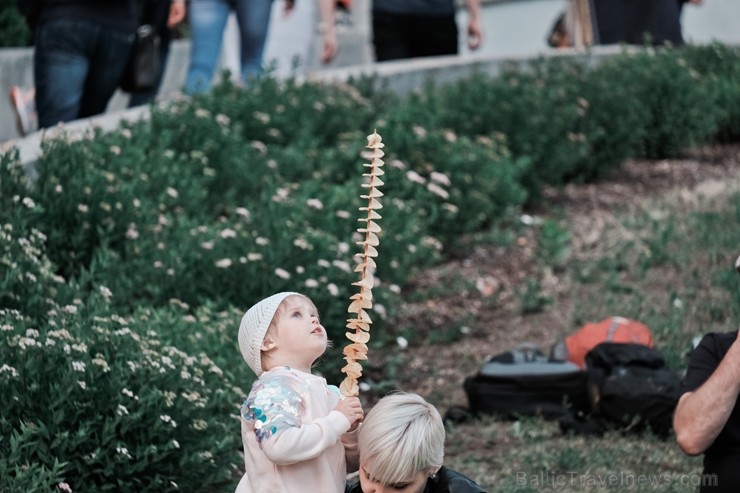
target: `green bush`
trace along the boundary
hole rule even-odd
[[[715,112],[719,113],[717,127],[717,139],[724,142],[737,142],[740,137],[740,58],[738,48],[726,46],[716,43],[706,46],[687,46],[684,56],[690,67],[698,73],[711,92]]]
[[[617,71],[625,75],[623,83],[630,85],[632,97],[642,103],[647,120],[643,124],[643,142],[635,151],[634,155],[657,159],[676,156],[688,149],[708,141],[716,133],[719,110],[716,100],[712,96],[711,88],[702,75],[690,67],[682,55],[682,51],[656,51],[649,50],[629,58],[622,58],[614,61]]]
[[[4,335],[0,351],[3,363],[0,385],[3,395],[13,396],[5,403],[0,425],[3,436],[12,438],[0,445],[6,458],[14,448],[18,461],[49,465],[59,458],[66,460],[60,471],[75,491],[175,491],[180,488],[201,491],[231,483],[238,461],[238,421],[232,418],[243,392],[230,385],[219,368],[203,353],[188,353],[161,343],[158,333],[197,330],[199,324],[172,317],[164,323],[152,323],[153,315],[123,318],[107,310],[107,291],[101,286],[101,294],[52,309],[44,326],[36,325],[18,310],[0,310],[0,322]]]
[[[175,491],[180,488],[201,491],[233,483],[238,460],[239,424],[233,417],[244,392],[233,384],[234,377],[220,369],[195,340],[184,351],[164,342],[181,334],[209,333],[214,320],[183,316],[176,308],[140,309],[132,315],[118,315],[111,305],[112,293],[104,284],[97,284],[94,291],[85,291],[59,277],[45,253],[43,233],[26,229],[17,211],[36,207],[24,196],[10,210],[6,208],[0,245],[0,263],[3,267],[3,306],[0,310],[0,362],[0,393],[6,397],[0,417],[0,434],[7,439],[0,442],[0,491],[34,491],[64,480],[75,491]]]
[[[18,11],[15,1],[0,2],[0,47],[22,47],[29,46],[32,41],[31,32],[25,20]]]

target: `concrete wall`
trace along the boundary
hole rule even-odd
[[[494,55],[477,55],[464,57],[454,56],[395,61],[380,64],[370,63],[350,67],[320,70],[306,74],[298,79],[317,80],[332,82],[341,82],[364,75],[374,76],[377,84],[402,95],[422,88],[430,78],[441,84],[452,82],[476,72],[495,76],[505,68],[517,64],[524,66],[538,56],[502,57]],[[150,107],[144,106],[126,110],[111,110],[107,114],[87,119],[79,120],[31,134],[23,138],[0,143],[0,153],[12,147],[19,148],[22,164],[27,167],[29,174],[33,174],[33,164],[41,154],[41,142],[44,138],[64,135],[70,139],[80,138],[88,133],[93,127],[113,131],[123,119],[134,120],[148,117]],[[595,63],[604,58],[613,56],[624,51],[621,47],[613,46],[593,47],[589,53],[566,50],[551,51],[551,56],[582,56]]]

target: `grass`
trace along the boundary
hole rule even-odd
[[[602,318],[603,314],[626,314],[647,324],[653,331],[657,344],[674,370],[682,372],[694,337],[712,331],[731,331],[737,328],[740,317],[740,279],[733,266],[740,246],[740,195],[735,184],[686,204],[676,196],[647,201],[613,216],[621,227],[605,228],[596,248],[587,252],[569,252],[562,268],[573,286],[568,296],[542,309],[570,311],[573,325]],[[650,434],[627,434],[609,433],[603,437],[564,435],[556,422],[535,418],[528,418],[513,422],[486,417],[451,427],[448,434],[446,465],[469,474],[490,492],[517,493],[551,491],[580,493],[608,491],[665,492],[697,491],[701,476],[701,457],[689,457],[680,452],[672,435],[664,440]],[[546,247],[557,254],[566,248],[562,238],[569,236],[564,226],[551,225]]]

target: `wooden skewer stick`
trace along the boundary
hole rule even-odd
[[[374,282],[373,274],[376,266],[374,258],[378,256],[378,251],[380,227],[377,222],[381,217],[377,210],[382,208],[379,198],[384,194],[377,189],[384,184],[380,177],[385,173],[382,169],[384,152],[381,136],[375,132],[368,136],[367,147],[371,149],[369,164],[364,164],[369,170],[363,174],[367,181],[361,186],[368,190],[360,197],[367,200],[367,205],[358,209],[366,214],[358,220],[365,224],[356,230],[363,236],[363,240],[357,243],[363,250],[357,255],[359,261],[355,271],[360,273],[360,280],[351,284],[359,287],[359,292],[351,296],[348,312],[354,314],[353,318],[348,319],[346,326],[349,330],[345,335],[351,342],[343,349],[344,358],[347,364],[340,370],[347,375],[340,385],[340,390],[343,396],[357,396],[359,392],[358,380],[362,373],[362,365],[358,362],[367,359],[367,343],[370,338],[370,327],[372,322],[367,310],[372,309],[372,290]]]

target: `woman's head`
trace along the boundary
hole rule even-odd
[[[368,413],[359,432],[360,476],[362,491],[366,493],[399,492],[419,493],[423,490],[428,478],[439,470],[443,463],[445,432],[442,419],[437,409],[417,394],[395,393],[382,398]]]

